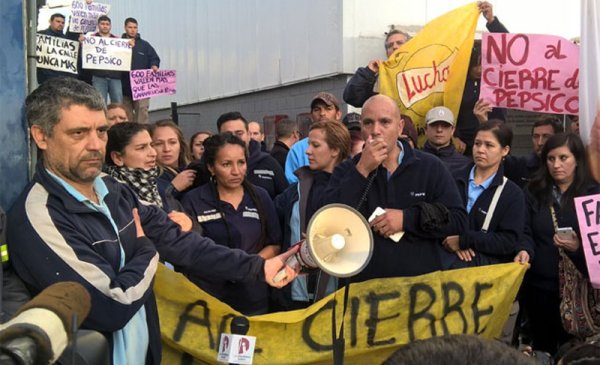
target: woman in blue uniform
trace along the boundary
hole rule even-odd
[[[240,249],[253,254],[258,254],[266,259],[276,256],[280,252],[281,231],[273,203],[265,189],[253,185],[245,179],[247,167],[248,152],[243,141],[231,133],[225,133],[208,137],[204,142],[205,149],[203,159],[211,177],[209,182],[187,193],[182,201],[185,211],[199,222],[203,229],[203,234],[219,244],[235,249]],[[246,315],[263,314],[269,312],[269,289],[266,283],[243,283],[213,280],[190,276],[190,280],[210,294]]]

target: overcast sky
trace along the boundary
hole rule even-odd
[[[580,0],[492,0],[494,13],[511,33],[533,33],[559,35],[569,39],[580,35]],[[356,30],[363,35],[379,35],[382,30],[382,25],[386,26],[391,24],[410,25],[421,25],[450,10],[467,4],[471,1],[461,0],[357,0],[357,14],[373,14],[368,21],[358,21],[361,23]],[[485,30],[485,22],[481,16],[477,30]],[[375,13],[366,9],[375,7],[381,10]]]

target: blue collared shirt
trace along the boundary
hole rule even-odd
[[[480,184],[478,186],[475,182],[474,179],[475,165],[471,170],[469,175],[468,186],[468,200],[466,209],[469,214],[473,206],[479,197],[491,184],[493,180],[496,175],[496,173],[492,175]]]
[[[120,330],[113,332],[113,364],[127,364],[144,365],[149,343],[149,335],[145,309],[145,305],[141,307],[125,326]],[[99,176],[95,178],[93,185],[96,194],[98,198],[99,204],[91,201],[63,179],[54,174],[50,171],[46,170],[58,183],[66,189],[68,193],[78,201],[90,208],[101,213],[107,217],[116,233],[120,249],[120,267],[122,268],[125,263],[125,254],[120,240],[118,228],[112,217],[109,209],[104,200],[109,192],[104,182]]]

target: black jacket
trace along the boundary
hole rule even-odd
[[[250,182],[255,185],[264,188],[269,194],[272,199],[285,190],[288,185],[283,169],[280,165],[272,156],[265,152],[261,151],[261,144],[251,139],[248,147],[249,151],[249,156],[247,164],[247,177]]]
[[[427,141],[422,149],[423,151],[434,155],[438,157],[447,167],[451,173],[461,170],[468,165],[472,163],[472,159],[469,158],[457,152],[453,144],[438,149],[432,145]]]
[[[468,214],[469,225],[468,229],[459,235],[459,242],[461,250],[471,248],[478,254],[484,254],[490,259],[488,263],[511,262],[519,251],[526,250],[532,258],[534,251],[524,236],[524,231],[526,216],[525,200],[523,192],[516,184],[508,179],[498,201],[487,231],[483,233],[482,228],[495,192],[502,183],[504,177],[502,164],[489,187],[481,193]],[[469,178],[470,172],[474,164],[472,163],[456,173],[455,178],[464,206],[467,206],[468,198]]]
[[[287,155],[290,149],[286,144],[278,140],[274,144],[271,150],[270,155],[281,165],[282,169],[285,169],[285,164],[287,156]]]

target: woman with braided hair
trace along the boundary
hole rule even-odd
[[[217,243],[235,249],[241,249],[248,253],[257,254],[266,259],[276,256],[280,252],[281,231],[273,203],[266,190],[253,185],[245,179],[246,175],[248,154],[245,143],[238,137],[229,132],[209,137],[204,142],[205,150],[203,156],[204,163],[211,177],[209,182],[187,193],[182,202],[185,210],[202,226],[204,235],[212,239]],[[190,276],[190,280],[210,294],[246,315],[263,314],[269,312],[269,289],[266,283],[252,282],[248,283],[226,282]]]

